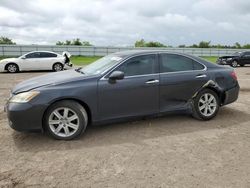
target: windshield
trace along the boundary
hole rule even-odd
[[[231,55],[238,56],[243,52],[236,52]]]
[[[93,75],[96,74],[100,74],[107,70],[120,61],[123,58],[116,56],[112,55],[108,55],[98,60],[91,64],[80,69],[81,72],[85,74],[89,74]]]

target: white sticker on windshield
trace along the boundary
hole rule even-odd
[[[115,61],[119,61],[123,58],[119,57],[112,57],[111,60]]]

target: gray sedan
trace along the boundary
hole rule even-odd
[[[184,54],[161,51],[127,51],[125,52],[120,52],[104,57],[93,63],[83,68],[56,73],[52,73],[25,81],[17,85],[12,91],[11,96],[6,106],[10,126],[17,131],[45,131],[55,138],[67,140],[75,138],[85,131],[88,125],[100,124],[130,119],[136,117],[143,117],[151,115],[160,115],[174,111],[185,111],[192,114],[196,118],[202,120],[209,120],[215,117],[220,107],[233,102],[238,99],[239,87],[235,73],[233,69],[228,67],[224,67],[208,62],[200,58]]]

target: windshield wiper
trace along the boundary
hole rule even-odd
[[[85,74],[82,70],[81,71],[82,67],[78,67],[80,68],[75,69],[75,71],[81,73],[81,74]]]

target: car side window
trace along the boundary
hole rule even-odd
[[[204,66],[197,62],[187,57],[181,55],[173,54],[160,54],[160,71],[161,73],[168,72],[174,72],[185,71],[200,70],[204,69]]]
[[[40,57],[43,58],[48,58],[57,57],[57,55],[53,53],[45,52],[40,52]]]
[[[250,57],[250,52],[245,52],[244,55],[246,57]]]
[[[40,57],[40,53],[38,52],[32,52],[34,53],[30,53],[25,56],[27,58],[39,58]]]
[[[156,55],[152,54],[153,55],[143,55],[135,57],[132,58],[123,63],[123,64],[115,70],[120,71],[124,72],[125,77],[126,76],[130,76],[143,75],[156,73],[157,66],[156,61]]]

